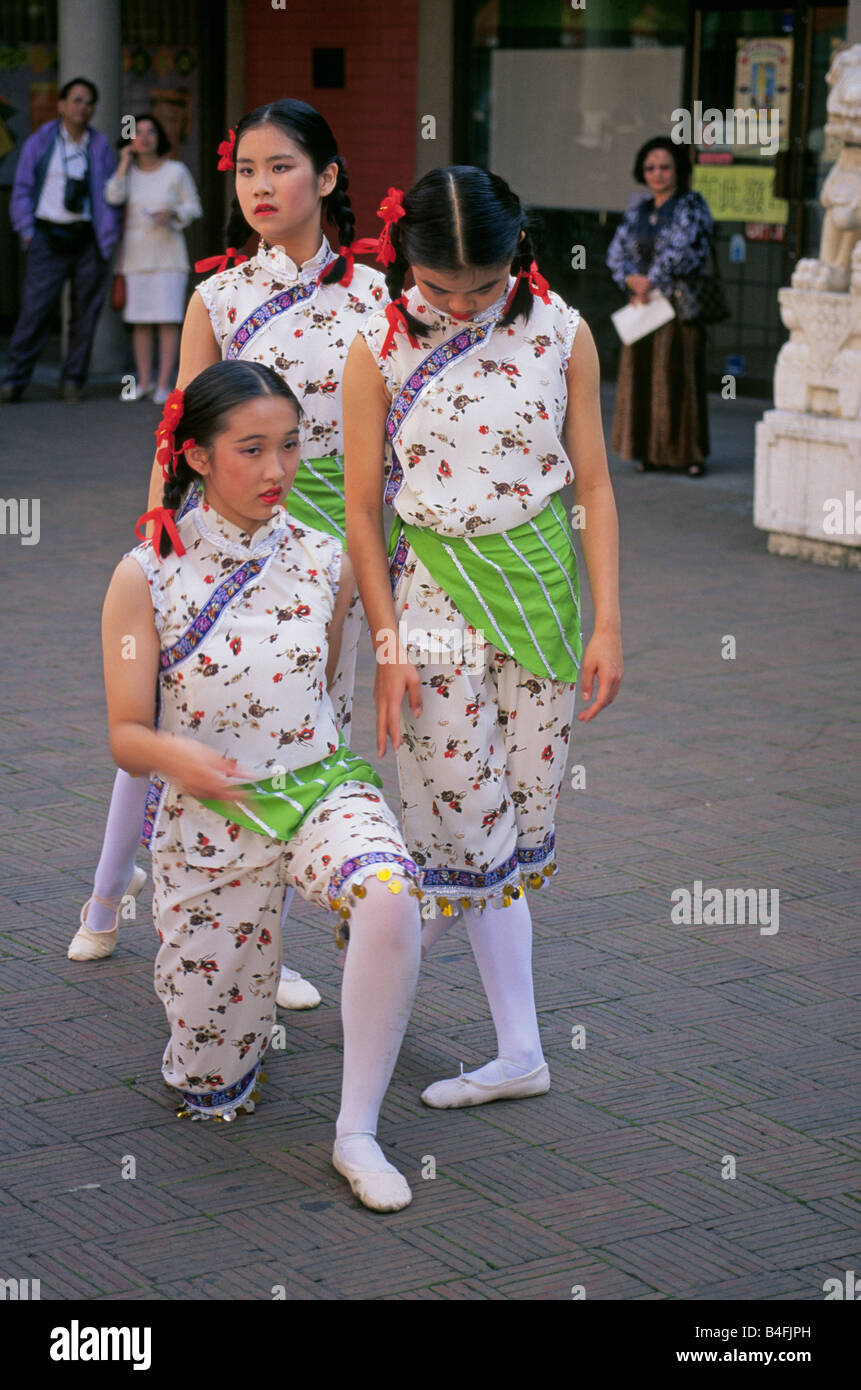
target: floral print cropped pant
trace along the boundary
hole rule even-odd
[[[288,843],[239,827],[229,853],[215,853],[211,868],[203,858],[195,825],[215,815],[191,798],[176,796],[169,830],[153,853],[154,921],[161,944],[155,962],[155,988],[165,1007],[171,1035],[163,1056],[162,1073],[166,1082],[182,1092],[187,1106],[229,1110],[251,1092],[257,1068],[270,1040],[281,960],[281,913],[286,888],[293,885],[305,899],[326,908],[343,927],[353,895],[362,896],[361,880],[369,875],[417,881],[416,866],[409,857],[394,816],[377,789],[363,782],[347,782],[335,788],[317,805]]]

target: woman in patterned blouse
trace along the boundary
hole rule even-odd
[[[705,473],[709,444],[705,375],[705,329],[699,321],[682,321],[678,317],[633,344],[622,346],[611,447],[625,458],[637,460],[637,470],[668,469],[699,476]],[[687,150],[664,136],[647,141],[635,157],[634,178],[652,193],[627,211],[609,246],[606,262],[618,287],[628,292],[632,302],[645,302],[654,288],[671,298],[679,282],[697,279],[710,252],[714,224],[704,197],[688,188],[691,166]]]

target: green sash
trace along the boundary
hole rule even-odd
[[[344,545],[346,540],[343,456],[338,455],[322,458],[302,460],[293,484],[284,504],[289,514],[294,520],[337,537]]]
[[[469,623],[500,650],[511,655],[535,676],[576,683],[582,653],[578,571],[571,532],[557,493],[538,516],[504,533],[454,538],[396,520],[388,545],[397,577],[398,541],[402,534]]]
[[[338,750],[333,755],[304,767],[244,785],[242,801],[236,802],[200,798],[203,804],[231,822],[278,840],[287,841],[295,834],[304,820],[330,791],[342,783],[353,780],[366,782],[381,788],[382,780],[370,764],[349,750],[341,737]]]

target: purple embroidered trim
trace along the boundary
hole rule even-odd
[[[555,832],[550,832],[542,845],[531,848],[522,848],[517,850],[518,862],[528,864],[543,863],[555,850]]]
[[[240,1098],[253,1082],[261,1065],[259,1059],[255,1066],[238,1081],[222,1089],[205,1093],[189,1092],[176,1088],[183,1099],[190,1108],[197,1110],[208,1110],[218,1108]]]
[[[415,862],[409,858],[390,851],[374,851],[364,853],[344,862],[334,873],[327,889],[330,905],[337,896],[342,885],[360,869],[371,863],[390,864],[399,863],[419,883],[421,879],[421,874]]]
[[[178,522],[188,515],[200,505],[201,497],[197,484],[194,484],[188,493],[176,517],[176,521]]]
[[[145,849],[150,849],[155,823],[163,794],[165,786],[164,780],[156,776],[151,779],[145,801],[142,829],[139,843]]]
[[[516,850],[504,864],[487,873],[448,869],[429,869],[424,872],[423,887],[426,892],[457,888],[466,888],[476,890],[493,888],[516,870],[519,864],[539,864],[544,862],[552,855],[555,844],[555,833],[551,831],[542,846]]]
[[[386,434],[389,440],[393,439],[425,386],[451,362],[477,343],[488,337],[497,324],[494,318],[482,325],[462,331],[438,346],[433,352],[423,359],[401,388],[391,407],[386,420]]]
[[[402,466],[393,447],[392,451],[392,465],[386,483],[384,498],[385,503],[393,508],[395,500],[404,483],[404,474]]]
[[[390,581],[393,595],[395,592],[404,567],[409,550],[409,545],[404,534],[400,534],[396,547],[390,562]]]
[[[233,335],[223,356],[226,360],[238,358],[250,341],[276,317],[292,308],[295,304],[312,298],[320,287],[316,277],[311,281],[296,285],[258,306],[240,325]],[[323,268],[323,272],[333,263],[334,257]]]
[[[218,585],[190,626],[175,643],[161,650],[159,661],[161,671],[167,670],[185,660],[200,644],[216,623],[227,606],[250,582],[258,577],[271,558],[271,554],[261,559],[249,559]]]

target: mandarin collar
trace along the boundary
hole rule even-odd
[[[201,537],[219,551],[238,559],[244,559],[274,550],[286,536],[288,524],[286,509],[279,504],[271,519],[255,531],[253,535],[221,516],[203,497],[190,513],[194,526]]]
[[[283,247],[269,243],[264,237],[260,237],[256,259],[263,265],[272,270],[284,281],[303,281],[315,278],[332,256],[332,249],[324,233],[320,248],[311,259],[304,262],[300,268],[287,254]]]
[[[427,321],[429,326],[436,325],[449,332],[453,326],[465,329],[473,325],[482,324],[499,316],[515,282],[514,276],[509,275],[506,286],[495,302],[468,319],[455,317],[430,304],[422,294],[418,286],[413,286],[407,294],[407,300],[410,312],[414,313],[423,321]]]

